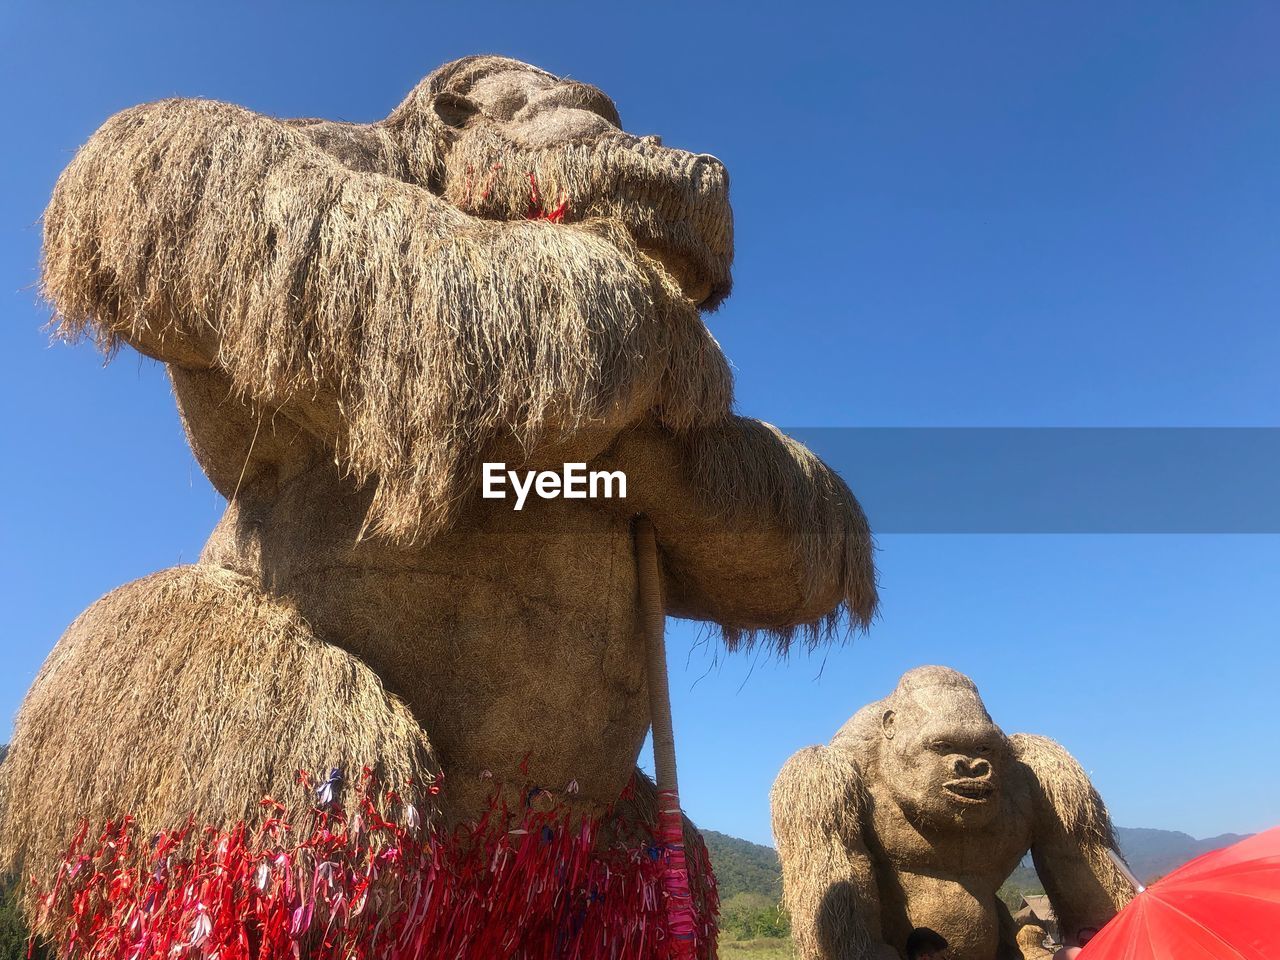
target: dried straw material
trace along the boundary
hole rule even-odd
[[[800,958],[873,957],[873,945],[882,940],[875,872],[863,840],[864,818],[868,805],[863,779],[855,761],[841,752],[811,746],[793,756],[777,777],[770,796],[774,820],[773,828],[783,872],[784,904],[794,919],[792,935]]]
[[[971,679],[946,667],[926,666],[907,672],[890,695],[863,707],[839,730],[828,746],[802,749],[785,764],[772,791],[773,827],[783,867],[784,898],[792,914],[793,934],[801,960],[875,959],[903,949],[913,927],[926,926],[944,935],[956,960],[987,960],[1017,951],[1017,930],[997,894],[1000,886],[1029,850],[1064,929],[1070,936],[1084,926],[1101,926],[1131,898],[1133,892],[1108,855],[1115,843],[1107,811],[1084,771],[1061,746],[1041,736],[1005,735],[991,720]]]
[[[762,517],[767,517],[793,537],[805,600],[803,606],[811,611],[825,606],[825,615],[797,625],[793,622],[751,630],[726,629],[726,642],[731,646],[761,634],[784,649],[798,631],[812,647],[836,633],[841,615],[847,615],[856,627],[868,628],[878,603],[871,532],[864,512],[843,480],[807,448],[768,423],[738,417],[719,427],[688,432],[685,442],[697,489],[720,493],[708,506],[735,527],[760,531]]]
[[[192,815],[223,830],[245,819],[264,792],[288,797],[295,769],[376,767],[383,781],[408,796],[448,771],[442,820],[451,826],[481,816],[496,784],[509,795],[529,783],[584,820],[611,810],[631,778],[649,722],[629,522],[638,511],[653,518],[669,612],[718,624],[731,647],[762,637],[785,650],[797,635],[814,644],[841,622],[866,625],[877,601],[867,520],[841,480],[809,452],[765,424],[735,416],[729,365],[700,316],[729,294],[734,231],[723,164],[621,131],[615,106],[598,90],[501,57],[473,57],[446,65],[424,79],[386,119],[368,124],[276,119],[220,102],[176,100],[140,105],[108,120],[61,175],[45,217],[43,284],[62,337],[93,337],[108,354],[124,344],[166,363],[193,451],[229,506],[195,568],[172,570],[113,592],[71,626],[26,700],[3,776],[5,863],[47,866],[66,845],[74,817],[99,822],[128,813],[152,831]],[[523,511],[479,495],[482,460],[542,470],[571,460],[628,473],[626,501],[536,500]],[[715,893],[695,876],[693,896],[705,908]]]
[[[1131,900],[1134,888],[1106,852],[1119,850],[1107,809],[1084,769],[1061,745],[1046,737],[1016,733],[1008,739],[1018,762],[1033,773],[1038,808],[1054,811],[1054,816],[1043,820],[1039,842],[1031,847],[1034,864],[1055,909],[1061,931],[1070,935],[1087,926],[1098,926]]]
[[[723,420],[732,398],[728,366],[693,305],[616,220],[591,220],[572,226],[533,221],[498,223],[469,216],[419,184],[347,167],[296,127],[224,103],[165,100],[113,116],[82,149],[60,178],[45,217],[43,284],[65,337],[91,332],[108,351],[123,341],[177,366],[220,368],[238,392],[309,427],[360,481],[378,480],[370,526],[395,540],[426,537],[448,526],[487,446],[513,438],[526,449],[573,432],[631,420],[646,410],[674,430]],[[380,156],[395,152],[389,132],[379,128]],[[518,202],[528,205],[527,178]]]
[[[722,565],[714,555],[736,553],[743,589],[690,568],[673,592],[694,614],[720,623],[730,646],[764,636],[784,649],[798,631],[812,644],[831,635],[843,609],[865,626],[877,603],[869,535],[863,514],[843,482],[805,449],[762,423],[731,417],[732,383],[724,356],[697,314],[728,294],[733,231],[724,168],[714,158],[672,150],[619,131],[611,102],[598,91],[502,58],[479,57],[444,66],[422,82],[384,122],[366,125],[277,120],[214,101],[165,101],[129,109],[106,122],[59,179],[45,219],[44,286],[65,337],[92,334],[108,352],[124,342],[169,363],[193,448],[224,495],[279,483],[317,459],[330,461],[374,491],[361,530],[400,543],[422,543],[462,522],[474,501],[482,459],[545,462],[607,455],[620,430],[648,423],[675,443],[690,523],[658,525],[664,539],[699,525],[690,547],[702,567]],[[793,596],[760,587],[799,579]],[[671,477],[649,484],[668,495]]]
[[[674,437],[657,428],[638,428],[623,433],[600,460],[602,466],[625,470],[629,483],[627,507],[652,517],[663,553],[664,593],[669,615],[714,622],[730,651],[760,641],[784,653],[798,640],[810,647],[844,634],[846,626],[866,627],[878,604],[872,538],[863,512],[843,481],[811,452],[770,425],[750,418],[731,417],[720,426],[691,430]]]
[[[148,829],[181,825],[191,813],[223,830],[240,821],[256,823],[264,794],[286,803],[285,818],[304,823],[314,800],[296,786],[299,769],[323,776],[334,766],[353,776],[373,761],[382,780],[431,819],[439,768],[425,733],[402,702],[386,693],[369,667],[338,647],[320,642],[288,603],[268,597],[243,578],[219,568],[204,565],[174,568],[116,590],[87,610],[67,631],[44,665],[21,708],[3,771],[2,868],[49,875],[81,817],[98,825],[130,813]]]

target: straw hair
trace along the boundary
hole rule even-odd
[[[453,179],[445,197],[461,208],[488,219],[517,220],[528,212],[531,179],[537,186],[541,209],[555,208],[559,198],[588,198],[571,202],[575,220],[599,217],[625,224],[643,250],[662,259],[678,279],[705,278],[709,287],[698,297],[702,309],[715,309],[730,292],[729,264],[732,253],[732,222],[719,198],[727,186],[720,166],[703,162],[700,157],[634,142],[630,137],[609,137],[597,143],[523,152],[521,168],[509,162],[518,147],[495,132],[465,138],[450,156],[449,167],[484,173]],[[607,171],[609,186],[602,190],[601,175]]]
[[[330,460],[373,493],[359,534],[423,544],[460,523],[475,500],[481,460],[587,460],[607,452],[621,431],[646,424],[676,443],[675,469],[702,527],[693,548],[707,564],[718,551],[760,561],[743,601],[762,595],[762,581],[778,578],[777,551],[794,558],[795,594],[763,611],[694,603],[702,617],[719,623],[730,648],[762,638],[785,650],[796,635],[811,645],[832,637],[846,612],[853,625],[867,626],[877,601],[867,520],[843,482],[806,449],[765,424],[731,416],[732,384],[727,362],[683,288],[696,288],[704,309],[727,294],[733,242],[725,173],[719,162],[633,138],[610,126],[587,139],[540,140],[503,105],[513,91],[555,82],[547,73],[502,58],[480,57],[445,66],[419,84],[385,122],[367,125],[277,120],[214,101],[166,101],[132,108],[107,121],[62,174],[46,214],[43,281],[63,337],[93,336],[108,353],[124,342],[169,363],[192,447],[218,490],[231,499],[251,488],[278,486],[317,459]],[[557,97],[597,102],[602,93],[571,83]],[[567,197],[566,223],[522,219],[546,212]],[[479,111],[457,128],[448,109]],[[686,525],[663,524],[664,535],[679,537]],[[555,111],[537,114],[556,133]],[[667,496],[670,477],[649,484]]]
[[[821,747],[809,747],[793,756],[780,773],[770,793],[774,833],[783,872],[783,903],[793,918],[792,936],[801,958],[871,957],[871,948],[881,937],[875,874],[861,840],[868,800],[856,762],[846,754]],[[849,856],[851,847],[863,856]]]
[[[792,532],[804,599],[802,606],[812,609],[827,600],[824,615],[804,622],[742,629],[729,626],[723,628],[724,639],[730,649],[764,639],[784,652],[797,636],[811,648],[837,634],[844,616],[856,627],[869,627],[878,603],[871,531],[860,505],[840,476],[805,447],[770,424],[746,418],[734,418],[723,426],[688,432],[684,443],[697,488],[720,493],[720,497],[709,498],[708,509],[729,526],[744,530],[758,529],[762,517],[776,518],[778,525]]]
[[[179,366],[218,366],[237,390],[262,406],[301,419],[360,481],[378,480],[370,527],[397,540],[427,537],[450,525],[487,444],[512,439],[527,449],[575,431],[633,420],[646,411],[675,431],[725,418],[733,395],[727,365],[693,305],[617,221],[596,219],[573,226],[534,221],[496,223],[467,215],[428,190],[385,173],[354,170],[315,144],[302,128],[213,101],[167,101],[129,109],[106,122],[61,175],[45,217],[43,284],[66,338],[91,332],[108,352],[122,341]],[[381,165],[395,170],[397,145],[381,128],[368,135]],[[580,169],[609,174],[584,158]],[[527,179],[519,202],[528,205]]]
[[[1055,813],[1061,830],[1103,850],[1117,848],[1112,824],[1099,794],[1078,762],[1058,743],[1047,737],[1024,734],[1012,734],[1009,739],[1017,760],[1034,772],[1045,802]],[[1126,882],[1117,891],[1129,888]]]
[[[1038,824],[1042,842],[1031,850],[1036,868],[1057,913],[1060,929],[1068,936],[1087,926],[1099,927],[1132,899],[1135,889],[1107,852],[1119,850],[1107,807],[1083,768],[1061,745],[1046,737],[1016,733],[1009,738],[1016,758],[1033,773],[1038,808],[1053,812]],[[1075,852],[1076,861],[1071,871],[1055,869],[1054,859],[1061,860],[1063,851]]]
[[[429,741],[404,704],[385,692],[377,675],[342,649],[319,641],[287,602],[267,597],[241,576],[210,566],[187,566],[164,571],[116,590],[92,606],[69,629],[43,666],[19,713],[9,755],[0,769],[2,868],[50,879],[80,818],[87,818],[94,829],[129,812],[148,830],[179,827],[193,811],[205,822],[220,828],[259,820],[259,802],[267,794],[284,804],[288,821],[305,825],[315,797],[296,783],[299,769],[322,778],[336,765],[348,780],[358,779],[363,765],[377,762],[379,778],[417,805],[425,822],[432,813],[427,787],[440,773]]]

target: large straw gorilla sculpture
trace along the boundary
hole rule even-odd
[[[1062,747],[1047,738],[1018,734],[1007,736],[992,722],[971,679],[948,668],[929,666],[907,672],[889,697],[863,707],[840,729],[827,747],[807,747],[788,760],[772,789],[773,827],[782,863],[785,900],[791,912],[794,935],[802,960],[856,960],[897,957],[913,927],[930,927],[946,937],[955,960],[1008,960],[1022,957],[1010,916],[996,891],[1029,850],[1065,933],[1103,925],[1132,895],[1131,887],[1106,853],[1116,846],[1105,807],[1082,769]]]
[[[509,819],[535,802],[602,825],[597,847],[628,838],[653,818],[652,785],[634,769],[649,721],[630,519],[642,511],[658,530],[667,612],[719,624],[730,647],[760,637],[784,647],[796,633],[815,643],[843,615],[865,624],[876,603],[868,529],[846,486],[811,454],[763,423],[734,416],[728,364],[699,316],[729,294],[733,227],[722,163],[622,132],[614,105],[601,91],[501,57],[476,57],[447,64],[422,81],[386,120],[367,125],[269,118],[229,104],[179,99],[138,106],[108,120],[62,174],[45,217],[44,286],[65,336],[91,333],[108,352],[123,343],[165,363],[194,454],[229,506],[197,564],[165,571],[114,591],[79,617],[56,647],[23,704],[3,778],[6,861],[39,878],[55,874],[80,817],[95,823],[129,815],[147,832],[180,823],[189,815],[220,829],[262,818],[259,801],[269,794],[281,819],[306,822],[315,801],[294,783],[297,770],[345,773],[348,794],[365,766],[406,811],[433,812],[440,832],[484,818],[496,788]],[[478,497],[482,461],[533,470],[575,460],[628,474],[628,499],[496,501]]]

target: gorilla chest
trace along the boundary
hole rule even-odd
[[[489,501],[452,531],[422,546],[397,546],[360,535],[366,499],[321,474],[272,507],[258,526],[260,576],[270,592],[292,598],[320,638],[354,652],[376,671],[388,689],[406,701],[426,731],[448,775],[471,780],[486,771],[499,781],[532,783],[559,792],[575,780],[583,799],[612,802],[631,777],[648,723],[644,650],[637,608],[635,564],[629,522],[581,501],[532,500],[517,514],[508,503]]]
[[[951,945],[951,954],[958,960],[993,960],[996,956],[1001,932],[997,889],[1028,849],[1031,820],[1011,796],[998,796],[980,823],[953,822],[930,825],[911,823],[881,784],[870,786],[873,804],[868,842],[874,860],[881,901],[881,926],[888,942],[901,945],[914,927],[926,926],[941,933]]]

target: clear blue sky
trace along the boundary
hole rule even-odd
[[[737,369],[741,411],[790,426],[1275,426],[1280,405],[1280,228],[1280,9],[1264,3],[1038,3],[787,4],[750,14],[742,4],[642,4],[5,4],[0,10],[0,94],[7,130],[0,195],[4,451],[1,580],[8,628],[0,638],[0,738],[38,666],[67,622],[102,593],[130,579],[195,556],[222,507],[187,451],[160,368],[126,353],[104,370],[90,347],[48,347],[35,290],[40,213],[59,168],[108,114],[137,102],[173,95],[216,97],[282,115],[368,120],[383,116],[418,78],[448,58],[499,51],[599,85],[616,98],[628,129],[721,157],[731,171],[738,230],[735,294],[709,322]],[[1057,737],[1091,770],[1118,823],[1210,833],[1257,830],[1280,821],[1277,696],[1280,691],[1280,538],[1275,536],[889,535],[880,538],[884,612],[870,633],[820,659],[720,655],[686,623],[672,626],[674,704],[686,808],[702,825],[768,842],[767,787],[793,749],[825,740],[854,709],[886,692],[907,667],[944,662],[975,676],[998,724]]]

